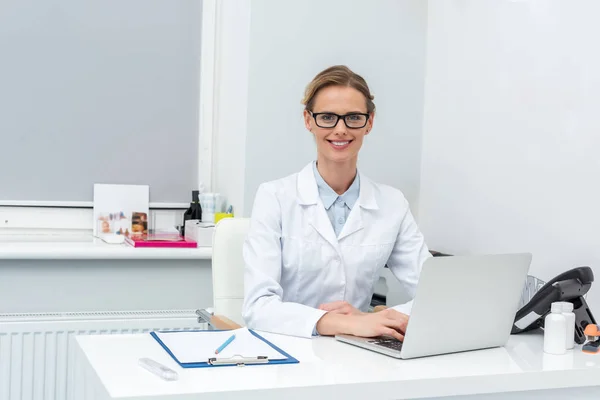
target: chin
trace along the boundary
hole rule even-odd
[[[356,158],[356,155],[352,153],[348,152],[349,153],[341,153],[337,152],[334,154],[329,154],[327,157],[329,161],[337,163],[343,163],[348,162]]]

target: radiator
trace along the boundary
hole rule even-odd
[[[205,322],[199,323],[195,310],[179,310],[177,311],[133,311],[111,312],[42,313],[20,314],[0,314],[0,400],[73,400],[73,383],[75,356],[72,337],[76,335],[95,334],[125,334],[140,333],[158,330],[174,330],[209,329]]]

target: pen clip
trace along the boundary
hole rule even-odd
[[[253,364],[264,364],[269,362],[268,357],[266,356],[249,357],[245,357],[240,355],[234,355],[233,357],[227,358],[209,358],[208,363],[212,365],[236,365],[241,366]]]

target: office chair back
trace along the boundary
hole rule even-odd
[[[214,314],[222,315],[241,325],[245,325],[242,316],[242,307],[244,296],[244,263],[242,249],[249,228],[250,218],[226,218],[219,221],[215,228],[213,240],[212,271]]]

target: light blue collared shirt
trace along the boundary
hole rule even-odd
[[[333,227],[336,237],[338,237],[347,219],[352,208],[358,200],[360,189],[360,181],[358,173],[351,185],[344,194],[338,195],[323,179],[317,169],[316,162],[313,162],[313,171],[317,184],[320,197]]]

